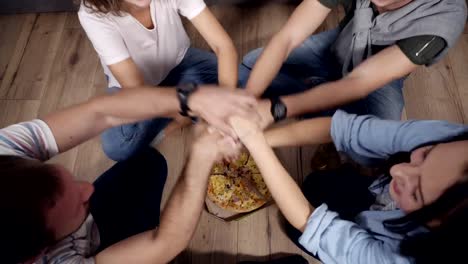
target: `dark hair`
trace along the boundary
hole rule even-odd
[[[122,16],[122,0],[74,0],[79,2],[82,1],[83,5],[88,8],[97,13],[100,13],[105,14],[110,13],[117,16]]]
[[[0,209],[2,213],[2,217],[0,217],[0,229],[1,227],[0,246],[2,249],[2,263],[15,263],[24,262],[40,254],[42,250],[51,245],[55,242],[54,233],[47,226],[45,219],[45,210],[54,206],[57,197],[63,193],[63,187],[61,182],[57,175],[56,169],[53,165],[45,164],[39,161],[12,156],[0,156],[0,178],[2,182],[0,189]]]
[[[384,221],[384,225],[388,230],[407,235],[400,245],[401,254],[411,257],[415,259],[416,263],[455,263],[460,261],[465,258],[466,245],[456,238],[465,238],[468,234],[468,163],[464,169],[464,178],[449,188],[434,202],[426,206],[401,218]],[[414,235],[407,234],[421,226],[425,226],[432,221],[436,221],[437,225],[428,228],[430,232],[419,232]],[[450,140],[436,143],[443,143],[468,140],[468,133],[465,133]],[[396,160],[406,155],[399,153]]]

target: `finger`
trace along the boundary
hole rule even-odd
[[[238,93],[234,95],[229,99],[228,100],[241,103],[244,104],[254,107],[257,106],[258,102],[256,98],[245,91],[243,90],[236,90],[236,93]]]
[[[233,138],[237,139],[238,137],[237,135],[231,126],[230,126],[225,122],[218,120],[220,119],[215,119],[212,123],[212,125],[218,129],[219,129],[220,132]]]

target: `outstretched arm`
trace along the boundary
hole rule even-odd
[[[240,117],[232,117],[230,122],[242,142],[250,152],[258,166],[267,186],[279,208],[288,221],[297,229],[303,231],[309,217],[312,213],[314,209],[309,203],[301,191],[299,187],[282,165],[271,148],[257,124]]]
[[[191,20],[192,23],[207,42],[218,58],[218,81],[221,86],[233,89],[237,88],[238,72],[238,55],[235,47],[231,39],[217,19],[207,7],[200,14]]]
[[[316,31],[328,15],[331,10],[322,4],[317,0],[304,0],[296,9],[282,29],[276,34],[273,37],[266,47],[256,63],[252,71],[246,86],[246,90],[258,97],[262,95],[265,90],[272,81],[280,69],[281,66],[291,52],[294,49],[304,42],[306,38]]]
[[[265,132],[265,137],[269,145],[274,148],[275,147],[298,146],[323,144],[332,142],[330,131],[331,127],[331,118],[327,117],[322,118],[317,118],[296,122],[283,126],[270,129]]]
[[[223,155],[229,155],[233,149],[223,143],[221,135],[216,133],[212,134],[206,133],[196,141],[194,145],[182,176],[179,179],[169,200],[162,214],[159,228],[136,235],[112,246],[99,253],[96,257],[96,263],[101,264],[137,263],[146,264],[168,263],[170,261],[186,248],[192,237],[200,217],[205,199],[209,174],[214,162],[219,159]]]
[[[60,151],[63,152],[99,134],[110,127],[131,123],[156,117],[172,117],[178,114],[180,108],[175,89],[165,88],[142,87],[137,89],[126,89],[114,94],[95,97],[86,102],[69,107],[51,114],[43,118],[51,129]],[[228,134],[234,133],[226,122],[227,117],[236,114],[246,116],[251,115],[255,116],[253,108],[256,102],[254,98],[239,90],[231,91],[213,87],[203,86],[189,97],[189,106],[192,110],[193,114],[205,120],[211,125]],[[223,102],[213,108],[214,102]]]

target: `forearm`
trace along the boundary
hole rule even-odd
[[[246,85],[246,90],[255,96],[260,97],[264,92],[268,86],[272,81],[279,71],[283,63],[286,59],[289,54],[291,49],[291,42],[285,36],[277,34],[279,35],[275,35],[265,48],[260,56],[256,62]]]
[[[253,70],[246,86],[247,90],[257,96],[261,96],[265,90],[277,74],[283,63],[291,52],[294,49],[303,43],[311,34],[315,32],[325,19],[331,10],[323,5],[318,0],[304,0],[296,9],[288,20],[284,27],[273,38],[262,53]]]
[[[294,116],[309,112],[316,112],[329,109],[340,106],[365,97],[374,91],[393,81],[408,75],[418,67],[408,59],[398,46],[394,45],[365,60],[350,72],[346,77],[337,81],[326,83],[309,90],[303,93],[293,95],[283,98],[285,103],[288,107],[288,116]]]
[[[161,216],[160,225],[156,230],[148,231],[125,240],[106,249],[97,255],[96,262],[100,264],[115,263],[139,263],[146,264],[168,263],[182,251],[186,248],[193,234],[201,214],[206,193],[207,183],[207,176],[214,162],[204,156],[192,153],[183,174],[179,179],[175,187]]]
[[[335,108],[357,100],[363,98],[369,94],[370,90],[367,84],[359,79],[348,77],[337,81],[326,83],[313,88],[305,92],[288,96],[282,98],[288,109],[288,117],[296,116],[307,113],[314,113]]]
[[[43,120],[48,124],[52,131],[61,152],[65,151],[101,133],[106,129],[115,126],[152,118],[159,116],[171,116],[176,114],[179,109],[179,105],[175,89],[151,88],[139,88],[135,89],[123,90],[115,94],[99,96],[88,101],[62,110],[48,115]]]
[[[279,208],[288,221],[297,229],[303,231],[309,217],[313,211],[313,208],[302,193],[299,187],[284,168],[272,150],[268,145],[264,136],[260,134],[249,143],[245,144],[256,162],[265,181],[273,197]]]
[[[205,156],[192,153],[191,157],[186,167],[184,177],[180,179],[161,217],[161,224],[158,233],[162,240],[167,241],[171,241],[170,246],[164,253],[170,255],[168,261],[181,252],[188,244],[194,232],[202,211],[207,189],[207,175],[209,174],[214,161],[207,161]]]
[[[331,125],[331,118],[315,118],[309,120],[301,121],[290,124],[269,130],[265,132],[265,137],[268,143],[272,147],[299,146],[307,145],[324,144],[332,141],[330,133]]]
[[[223,87],[227,87],[233,89],[237,88],[238,74],[238,55],[236,50],[234,46],[230,40],[224,47],[217,49],[216,53],[218,60],[218,77],[219,85]]]

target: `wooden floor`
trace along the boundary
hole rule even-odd
[[[55,110],[85,100],[104,91],[106,84],[100,64],[92,46],[81,28],[75,13],[57,13],[53,14],[28,14],[0,17],[0,122],[1,126],[42,116]],[[237,222],[224,223],[204,212],[198,228],[189,248],[176,259],[175,263],[233,263],[244,260],[265,260],[283,254],[297,253],[307,256],[288,240],[281,230],[277,207],[271,206]],[[464,33],[458,44],[442,62],[430,68],[421,68],[406,81],[405,89],[406,110],[403,118],[430,119],[443,119],[457,122],[468,123],[468,32]],[[269,39],[283,24],[294,7],[280,4],[270,4],[265,6],[253,7],[223,6],[211,7],[233,39],[241,55],[252,49],[266,44]],[[114,163],[105,157],[96,138],[55,158],[51,161],[62,164],[75,173],[77,178],[92,181]],[[169,165],[169,176],[164,195],[166,200],[182,168],[189,145],[189,131],[184,129],[167,138],[158,148],[164,153]],[[313,169],[311,159],[324,158],[315,156],[316,148],[312,147],[278,149],[278,154],[288,170],[299,182]],[[207,48],[206,44],[191,26],[187,26],[195,47]],[[340,15],[338,10],[323,24],[322,29],[335,27]],[[307,257],[310,263],[319,263],[311,257]]]

